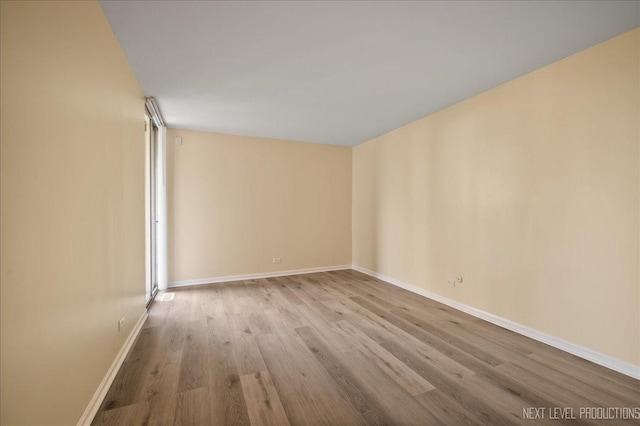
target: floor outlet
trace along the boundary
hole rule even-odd
[[[168,301],[172,301],[174,298],[175,293],[163,293],[160,298],[159,300],[162,302]]]

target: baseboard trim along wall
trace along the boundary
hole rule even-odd
[[[77,424],[80,426],[89,426],[93,420],[105,397],[119,370],[142,328],[144,323],[147,318],[148,314],[145,309],[130,333],[110,367]]]
[[[237,275],[218,277],[177,281],[169,282],[167,287],[171,288],[187,286],[199,285],[246,280],[268,278],[284,276],[305,274],[323,272],[352,269],[352,265],[340,265],[336,266],[319,267],[284,271],[279,271],[241,275]]]
[[[640,367],[573,343],[547,334],[523,325],[439,295],[423,289],[353,264],[352,269],[425,297],[441,303],[509,330],[541,342],[618,372],[640,380]]]

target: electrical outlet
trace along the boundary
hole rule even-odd
[[[453,280],[447,279],[447,283],[449,287],[455,288],[456,282],[457,281]]]
[[[118,330],[120,333],[124,327],[125,317],[123,317],[119,320],[118,325]]]
[[[273,263],[276,264],[282,263],[281,262],[281,258],[277,257],[275,258],[273,258]]]

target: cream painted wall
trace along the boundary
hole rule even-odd
[[[144,311],[144,99],[129,65],[97,2],[1,2],[1,10],[1,288],[1,424],[6,425],[67,425],[76,424],[136,321]],[[125,329],[118,334],[117,321],[125,315]]]
[[[360,266],[600,352],[640,366],[639,255],[639,31],[635,30],[579,53],[365,143],[353,149],[353,263]],[[464,283],[452,290],[445,281],[463,275]]]
[[[351,264],[351,148],[173,129],[168,129],[167,143],[168,157],[168,212],[169,282],[235,275]],[[175,146],[174,139],[177,134],[183,137],[183,145]],[[282,263],[272,264],[273,257],[281,257]]]

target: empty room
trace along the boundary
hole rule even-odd
[[[0,0],[0,422],[1,426],[134,425],[640,425],[640,1],[378,1]]]

